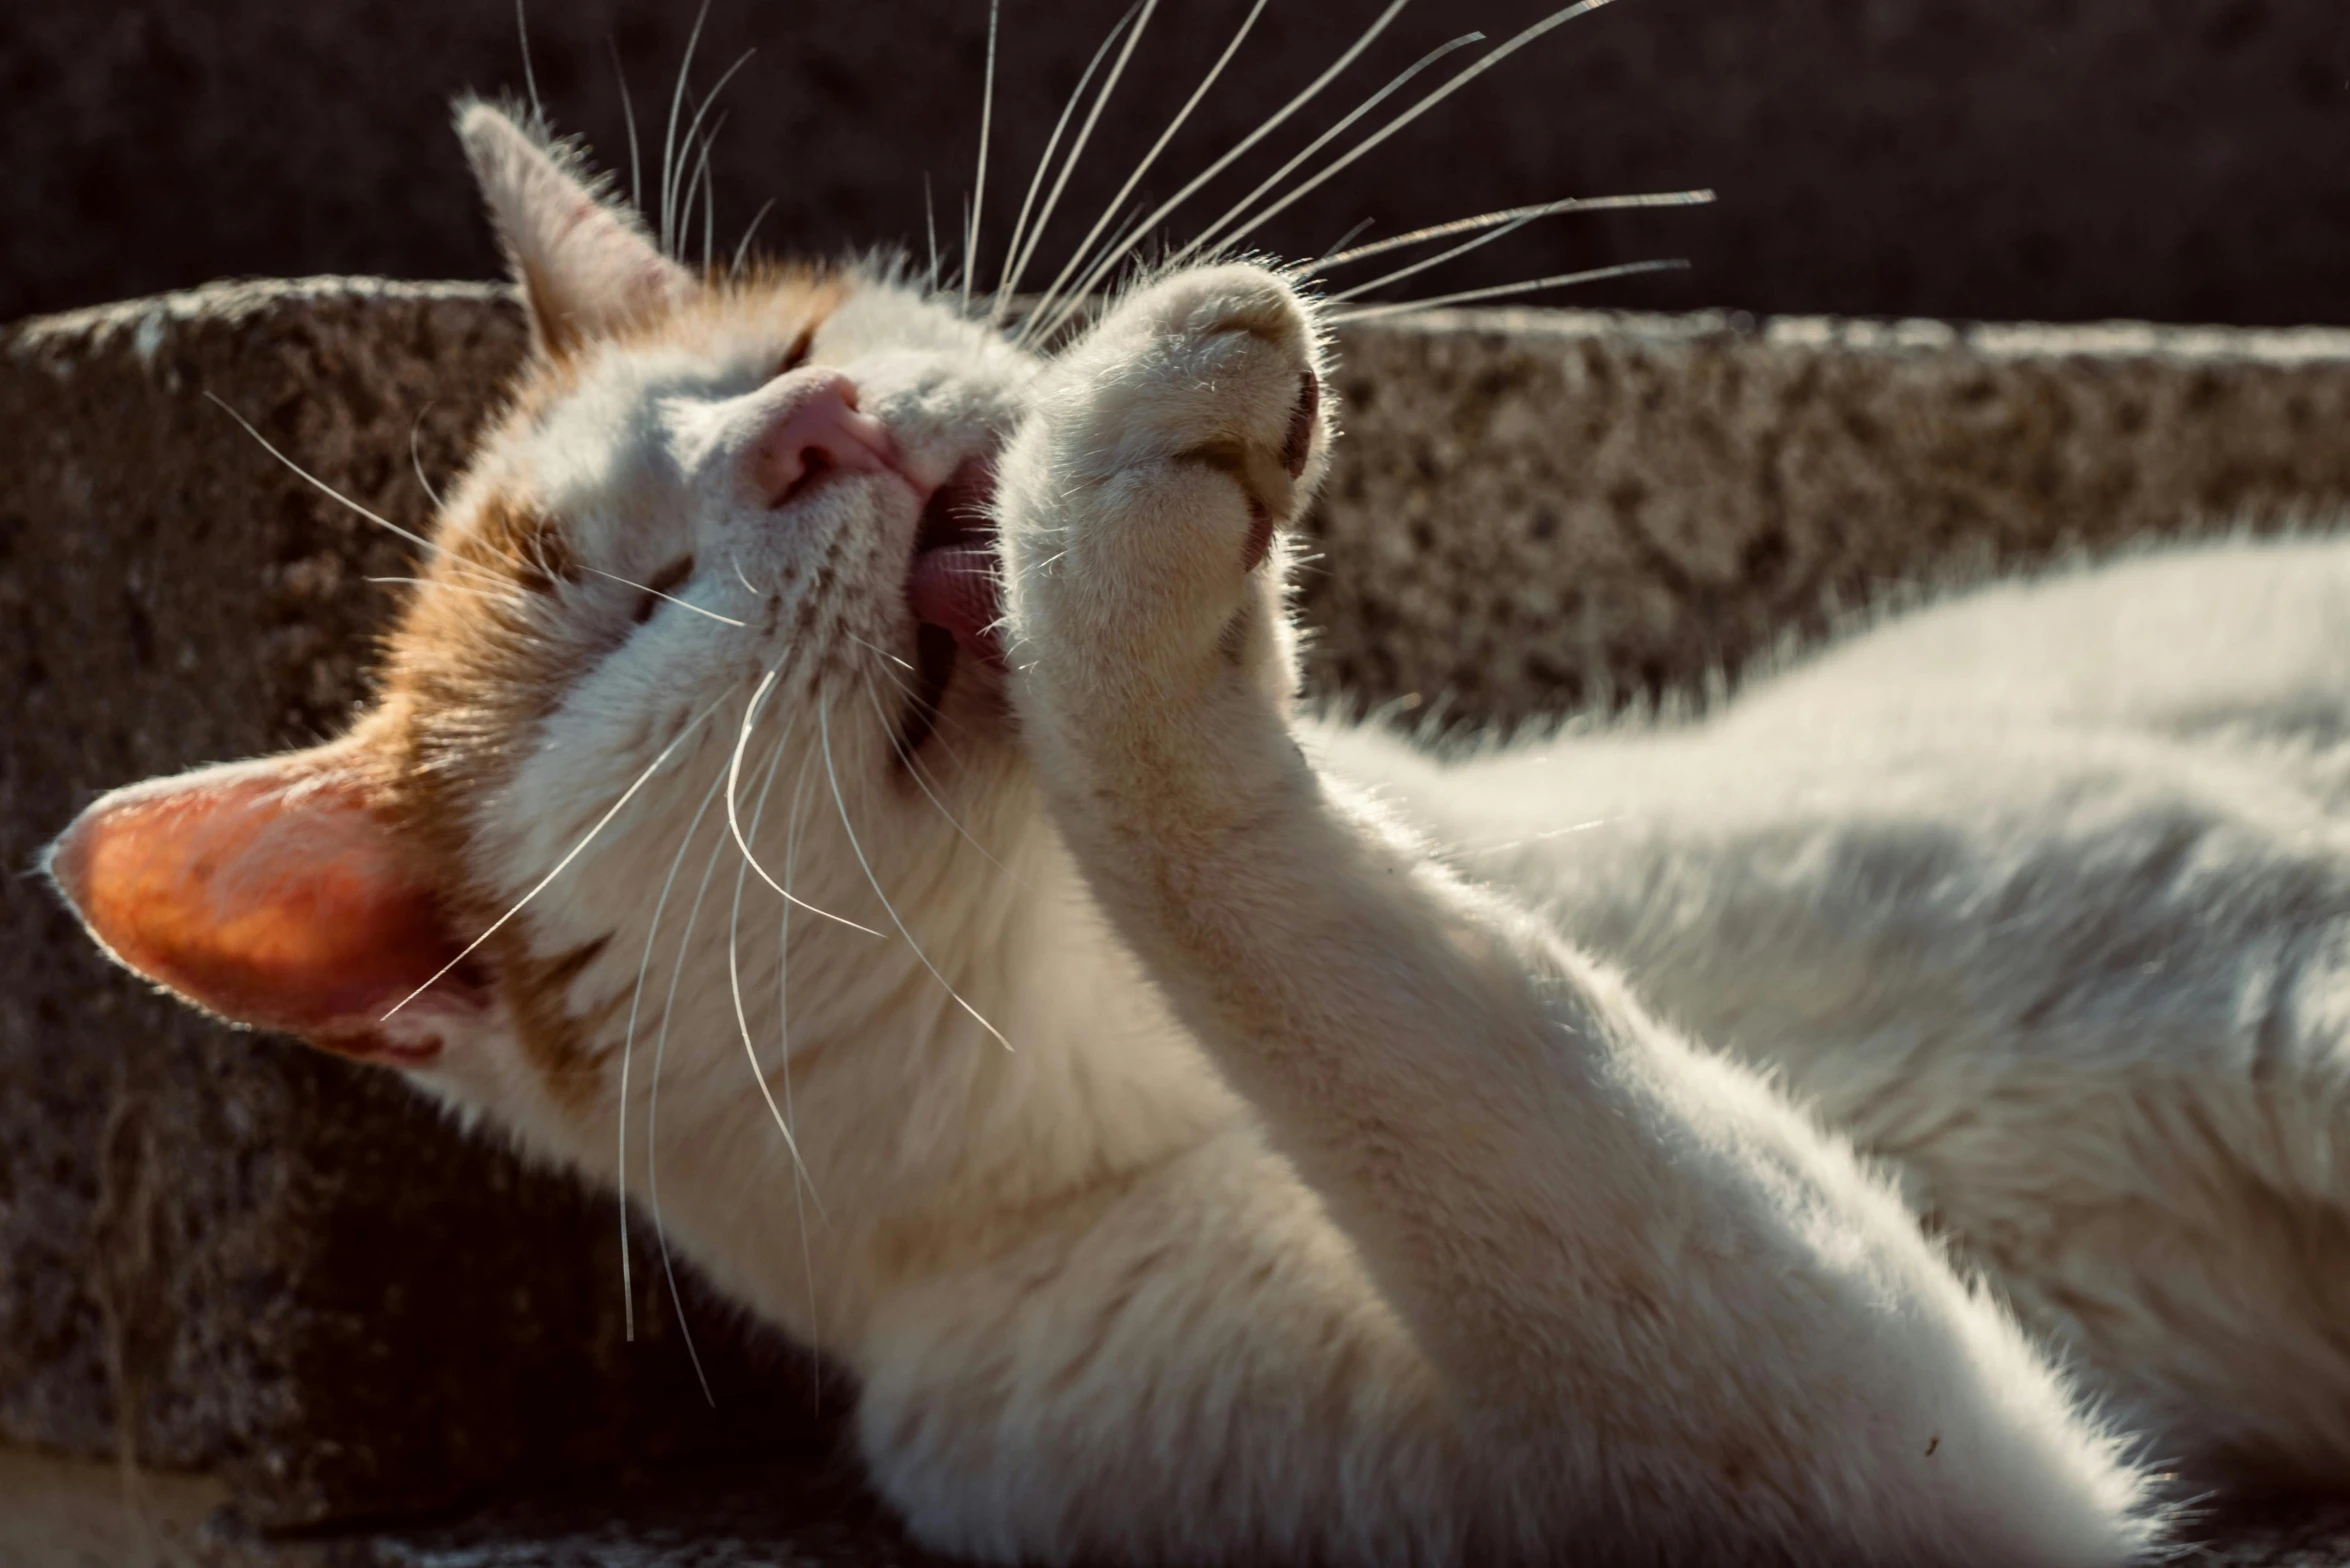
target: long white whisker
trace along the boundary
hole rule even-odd
[[[1294,269],[1297,276],[1308,277],[1315,275],[1330,264],[1332,257],[1343,253],[1341,249],[1362,232],[1373,225],[1374,219],[1364,218],[1353,225],[1332,245],[1324,249],[1312,262]]]
[[[765,1078],[750,1031],[742,993],[739,960],[740,915],[749,866],[747,855],[738,869],[729,921],[727,959],[731,995],[740,1038],[753,1078],[792,1159],[795,1173],[795,1194],[808,1175],[794,1135]],[[789,728],[775,743],[752,812],[750,836],[755,839],[789,733]],[[818,1194],[818,1210],[822,1214],[821,1198]]]
[[[689,153],[698,145],[699,150],[679,203],[680,235],[675,259],[683,264],[685,247],[689,244],[694,205],[698,194],[703,197],[704,206],[704,272],[708,271],[714,223],[713,196],[709,195],[710,159],[716,137],[728,118],[724,112],[713,122],[708,134],[695,138],[703,116],[715,101],[714,93],[698,106],[687,140]],[[747,52],[726,75],[730,77],[748,57]],[[723,77],[718,86],[726,85]]]
[[[1257,229],[1406,127],[1468,83],[1554,29],[1608,4],[1613,0],[1582,0],[1534,23],[1466,67],[1373,134],[1267,208],[1253,213],[1235,226],[1235,233]],[[1218,234],[1213,243],[1222,243],[1225,236]]]
[[[732,627],[743,628],[746,623],[620,575],[584,564],[582,568],[592,574],[643,592],[707,618]]]
[[[443,509],[441,497],[426,476],[422,462],[419,442],[422,423],[433,405],[428,402],[412,423],[410,445],[413,471],[421,488],[433,506],[436,513]]]
[[[635,1324],[628,1217],[626,1137],[633,1045],[645,983],[663,917],[678,872],[703,821],[726,779],[723,771],[715,774],[688,826],[657,897],[632,999],[621,1055],[618,1101],[620,1109],[616,1166],[619,1176],[619,1210],[626,1341],[634,1342]]]
[[[1421,57],[1306,145],[1222,214],[1165,263],[1170,267],[1224,242],[1227,235],[1261,224],[1262,218],[1245,217],[1254,203],[1284,182],[1300,166],[1419,75],[1450,54],[1484,40],[1485,34],[1474,30],[1446,42]]]
[[[783,1083],[783,1110],[786,1123],[796,1129],[790,1070],[790,1037],[787,988],[788,974],[790,903],[782,907],[778,941],[778,1008],[779,1050],[778,1073]],[[819,1302],[815,1282],[806,1212],[799,1177],[800,1167],[795,1163],[794,1201],[803,1255],[803,1269],[809,1296],[812,1366],[816,1365],[817,1352],[812,1347],[822,1342]],[[792,882],[812,756],[804,754],[787,816],[784,876],[786,887]]]
[[[829,738],[829,698],[819,704],[820,731],[825,768],[839,817],[856,859],[892,922],[918,960],[957,1005],[1008,1051],[1012,1048],[1010,1042],[998,1029],[965,1000],[929,959],[897,913],[883,890],[854,832],[840,787]]]
[[[974,190],[965,239],[965,256],[963,270],[962,307],[965,317],[970,315],[972,287],[978,264],[978,234],[984,199],[992,117],[993,85],[995,77],[1000,0],[990,0],[989,21],[983,93],[982,116]]]
[[[1353,63],[1381,34],[1412,0],[1393,0],[1340,57],[1259,126],[1208,166],[1140,222],[1128,228],[1071,292],[1068,301],[1046,330],[1053,330],[1087,298],[1107,271],[1134,248],[1148,232],[1314,98]]]
[[[925,214],[929,256],[928,285],[934,293],[939,287],[941,260],[931,179],[926,170],[923,177]]]
[[[1430,310],[1450,305],[1656,272],[1686,270],[1690,264],[1684,258],[1636,262],[1528,280],[1522,282],[1468,290],[1423,300],[1376,305],[1336,313],[1329,319],[1335,324],[1345,324],[1407,312]]]
[[[730,265],[730,276],[741,277],[745,261],[753,237],[760,225],[775,205],[775,199],[771,197],[762,203],[739,240]]]
[[[1136,17],[1144,0],[1136,0],[1097,48],[1063,108],[1034,172],[1014,226],[990,316],[991,324],[1000,321],[1013,296],[1033,242],[1023,247],[1033,203],[1052,164],[1061,138],[1092,77],[1112,47]]]
[[[703,165],[703,249],[702,268],[706,278],[713,267],[716,223],[715,212],[715,177],[709,172],[708,164],[715,141],[726,120],[726,115],[721,115],[705,139],[701,156]]]
[[[607,34],[607,45],[621,96],[630,157],[630,185],[631,207],[641,218],[643,210],[639,137],[625,70],[618,53],[616,41]]]
[[[1535,220],[1533,216],[1525,216],[1475,235],[1438,253],[1389,272],[1369,281],[1329,295],[1324,303],[1333,304],[1361,296],[1436,267],[1459,256],[1513,234]]]
[[[843,635],[867,650],[908,670],[912,670],[914,666],[908,661],[898,655],[885,650],[856,634],[844,631]]]
[[[525,76],[527,93],[535,126],[543,132],[549,123],[545,114],[535,79],[527,31],[526,0],[516,0],[515,10],[519,49]]]
[[[389,575],[370,575],[361,579],[371,584],[386,585],[409,585],[421,588],[434,587],[442,590],[468,594],[498,605],[512,607],[519,603],[515,593],[489,590],[461,583],[448,582],[436,584],[427,579],[413,576]]]
[[[660,247],[664,254],[674,254],[672,221],[675,203],[677,167],[675,159],[677,132],[693,59],[709,8],[709,0],[702,0],[682,58],[673,96],[664,142],[662,165],[661,207],[659,229]]]
[[[1257,0],[1215,63],[1113,197],[1041,296],[1036,313],[1044,314],[1073,272],[1086,263],[1096,240],[1120,213],[1126,200],[1225,69],[1254,26],[1269,0]]]
[[[1155,11],[1159,0],[1142,0],[1141,10],[1075,138],[1028,237],[1028,253],[1032,254],[1049,224],[1067,184],[1079,162],[1107,102],[1114,92]],[[1021,266],[1014,273],[1025,269],[1029,254],[1023,254]]]
[[[884,933],[808,903],[792,894],[768,872],[758,860],[740,826],[737,801],[741,763],[759,711],[778,678],[779,669],[770,669],[763,675],[746,709],[729,766],[726,795],[728,820],[737,846],[745,861],[769,886],[787,901],[813,914],[877,938],[883,937]]]
[[[210,391],[203,394],[232,418],[266,452],[303,481],[359,516],[414,544],[429,554],[445,557],[458,569],[486,580],[502,593],[511,586],[463,559],[450,550],[383,517],[356,502],[305,469],[272,443],[231,406]]]
[[[682,931],[657,1038],[647,1118],[648,1193],[656,1234],[656,1239],[670,1298],[691,1361],[705,1398],[713,1407],[715,1402],[686,1318],[666,1236],[665,1219],[660,1198],[658,1168],[658,1112],[667,1041],[676,1010],[677,996],[694,929],[726,840],[722,835],[714,843]]]
[[[1431,226],[1319,258],[1308,271],[1318,273],[1376,255],[1461,233],[1562,213],[1706,205],[1716,200],[1716,193],[1708,188],[1684,191],[1591,198],[1574,198],[1495,211]]]
[[[379,1022],[391,1018],[453,970],[515,916],[562,874],[619,814],[655,774],[699,728],[726,698],[722,697],[693,717],[682,731],[656,757],[591,828],[538,883],[430,977],[383,1014]]]
[[[996,856],[967,831],[942,802],[926,780],[914,756],[901,751],[900,755],[916,785],[959,836],[999,870],[1018,881],[1022,880]],[[868,675],[865,682],[869,700],[886,734],[891,728],[890,722]]]
[[[1626,815],[1588,820],[1501,843],[1477,846],[1453,851],[1456,856],[1493,854],[1524,847],[1531,844],[1583,833],[1630,820]]]

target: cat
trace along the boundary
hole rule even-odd
[[[441,511],[364,713],[328,744],[115,790],[52,846],[48,874],[108,954],[198,1007],[399,1073],[459,1115],[648,1209],[721,1291],[855,1374],[857,1444],[872,1482],[924,1544],[987,1561],[1067,1562],[2125,1564],[2165,1550],[2182,1485],[2350,1475],[2344,1180],[2330,1156],[2350,994],[2350,546],[2324,539],[2203,544],[1946,601],[1791,665],[1701,720],[1598,722],[1445,755],[1303,706],[1287,592],[1297,521],[1336,438],[1325,309],[1285,272],[1226,258],[1147,273],[1051,353],[945,289],[882,263],[692,272],[536,120],[469,101],[458,126],[530,319],[531,358]]]

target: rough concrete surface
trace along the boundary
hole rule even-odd
[[[1380,233],[1556,196],[1713,186],[1724,200],[1712,211],[1545,223],[1397,291],[1427,293],[1635,257],[1689,256],[1690,274],[1606,285],[1595,304],[1960,317],[2350,323],[2350,14],[2335,0],[1762,0],[1628,0],[1543,37],[1265,226],[1258,241],[1306,257],[1364,218]],[[412,277],[483,276],[495,262],[444,110],[451,94],[525,89],[512,0],[128,1],[72,5],[27,0],[0,16],[0,319],[243,274],[357,270]],[[770,197],[763,239],[822,250],[894,240],[923,250],[925,176],[948,234],[974,175],[989,8],[984,0],[712,0],[696,57],[698,91],[755,48],[712,112],[730,116],[714,152],[720,254]],[[537,89],[561,129],[584,132],[624,176],[628,149],[614,59],[625,67],[652,185],[675,73],[699,10],[690,0],[539,0],[526,14]],[[1019,196],[1067,95],[1128,0],[1011,0],[1004,4],[982,279],[991,283]],[[1037,265],[1055,269],[1231,37],[1250,0],[1164,0],[1089,145]],[[1164,199],[1321,70],[1382,9],[1384,0],[1275,4],[1136,194]],[[1558,0],[1414,6],[1333,86],[1163,229],[1181,242],[1387,79],[1443,41],[1477,27],[1498,45]],[[1466,59],[1461,53],[1361,125],[1365,131]]]
[[[397,1088],[278,1041],[213,1028],[106,968],[37,884],[17,877],[0,897],[0,1440],[225,1481],[239,1522],[207,1537],[222,1564],[291,1552],[349,1565],[915,1560],[832,1470],[836,1438],[799,1363],[688,1285],[684,1303],[719,1403],[706,1408],[651,1270],[639,1270],[638,1344],[624,1344],[612,1208],[451,1129]],[[1909,586],[2216,523],[2270,525],[2350,506],[2350,334],[2075,330],[1494,314],[1349,330],[1342,341],[1347,437],[1315,529],[1324,551],[1306,597],[1324,683],[1482,721],[1677,690]],[[519,323],[499,289],[317,280],[221,287],[0,328],[0,675],[15,704],[0,734],[0,861],[20,869],[91,794],[132,778],[318,737],[357,699],[366,640],[394,602],[409,548],[279,467],[207,394],[351,499],[411,528],[427,518],[424,481],[446,478],[520,348]],[[2350,1562],[2350,1529],[2298,1509],[2230,1530],[2237,1563]],[[679,1456],[733,1455],[678,1498]],[[514,1503],[565,1476],[591,1478],[567,1500]],[[0,1470],[0,1519],[31,1490]]]
[[[1785,635],[1819,633],[1837,616],[1922,585],[1943,584],[2197,527],[2319,522],[2350,505],[2350,330],[2253,333],[2116,324],[2068,329],[1701,316],[1630,317],[1523,311],[1453,314],[1344,336],[1340,390],[1346,433],[1316,526],[1327,554],[1307,593],[1326,681],[1372,698],[1443,703],[1470,718],[1513,720],[1579,702],[1658,695],[1736,668]]]

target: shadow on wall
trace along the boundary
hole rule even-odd
[[[1554,221],[1404,286],[1420,295],[1643,257],[1687,255],[1692,273],[1603,284],[1565,303],[2055,320],[2118,316],[2245,323],[2350,322],[2350,9],[2305,0],[2064,0],[2026,8],[1944,0],[1632,0],[1570,23],[1480,80],[1255,235],[1283,254],[1314,254],[1366,218],[1374,236],[1480,210],[1567,195],[1712,185],[1725,199],[1713,210]],[[489,277],[496,266],[445,118],[451,93],[522,87],[514,12],[495,0],[356,0],[327,7],[258,0],[1,9],[0,319],[237,275],[330,272]],[[986,0],[712,0],[691,79],[703,91],[754,48],[715,106],[715,247],[724,254],[767,198],[766,242],[822,251],[893,240],[923,250],[925,174],[950,236],[972,177],[987,29]],[[628,155],[616,60],[632,89],[647,183],[654,180],[693,0],[580,0],[528,16],[537,87],[559,128],[586,133],[625,181]],[[1249,0],[1163,0],[1038,255],[1048,277],[1232,35]],[[1064,100],[1125,0],[1007,0],[981,277],[993,281],[1013,208]],[[1137,192],[1163,197],[1287,99],[1385,8],[1380,0],[1268,6],[1223,79]],[[1345,76],[1165,231],[1183,240],[1333,119],[1436,45],[1472,26],[1499,42],[1549,9],[1531,0],[1408,9]],[[1382,107],[1389,112],[1476,55],[1463,49]]]

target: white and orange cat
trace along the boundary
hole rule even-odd
[[[869,1475],[924,1543],[990,1561],[2119,1565],[2158,1550],[2178,1485],[2350,1480],[2350,1054],[2350,545],[2228,542],[1980,593],[1893,623],[1780,674],[1703,722],[1592,727],[1450,760],[1296,711],[1285,532],[1321,478],[1334,426],[1317,305],[1277,272],[1228,262],[1158,273],[1051,356],[887,268],[689,272],[531,129],[474,104],[460,127],[531,315],[534,355],[441,515],[367,712],[332,744],[115,791],[54,846],[54,880],[113,956],[211,1012],[373,1063],[645,1208],[726,1293],[854,1371]]]

